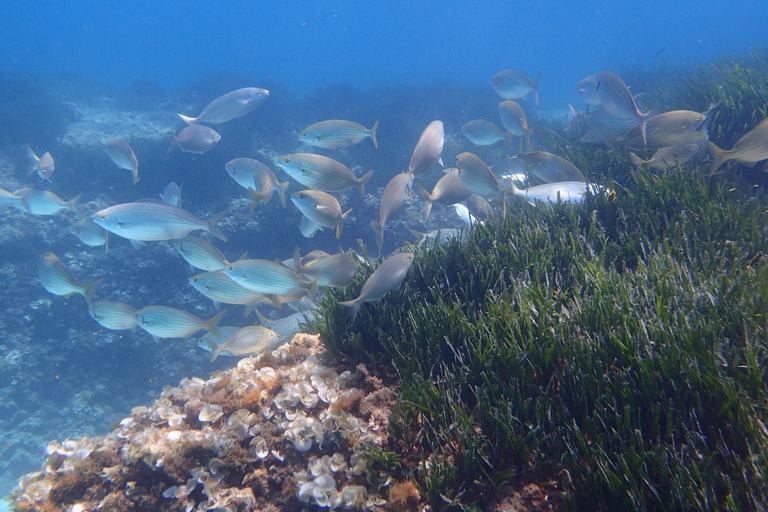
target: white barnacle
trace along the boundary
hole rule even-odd
[[[269,452],[265,439],[260,436],[257,436],[252,439],[250,443],[250,447],[252,452],[260,459],[266,458]]]
[[[221,406],[214,404],[206,404],[200,411],[197,419],[201,422],[213,422],[220,418],[223,414]]]

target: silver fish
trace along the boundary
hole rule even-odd
[[[209,343],[211,350],[211,361],[215,360],[219,354],[224,352],[234,356],[241,356],[254,354],[260,352],[271,345],[276,343],[279,339],[277,333],[271,329],[263,326],[249,326],[240,329],[229,335],[221,344]]]
[[[223,272],[235,282],[248,289],[268,295],[314,294],[316,283],[307,280],[295,271],[280,263],[259,259],[241,259],[225,268]]]
[[[104,209],[93,214],[92,218],[94,222],[103,228],[121,237],[136,241],[152,241],[169,240],[182,237],[194,230],[204,230],[226,242],[226,237],[217,224],[227,212],[225,211],[207,220],[201,220],[185,210],[164,203],[142,202],[120,204]]]
[[[582,99],[587,105],[587,113],[589,110],[589,106],[600,106],[601,104],[600,99],[597,93],[597,88],[599,80],[599,74],[591,75],[583,79],[577,83],[576,87]]]
[[[29,163],[30,171],[27,173],[30,175],[37,172],[40,179],[51,182],[50,178],[55,169],[55,163],[51,154],[47,152],[41,157],[38,158],[31,147],[27,146],[27,154],[30,164]]]
[[[424,220],[427,220],[432,208],[433,203],[437,203],[443,206],[457,203],[465,200],[472,194],[464,184],[456,168],[445,169],[444,176],[438,180],[431,193],[427,192],[421,185],[417,185],[416,191],[423,202],[422,212]]]
[[[111,330],[118,330],[131,329],[137,326],[137,322],[135,317],[136,311],[134,308],[127,304],[120,302],[108,300],[101,300],[93,302],[89,309],[89,313],[91,317],[104,327]]]
[[[603,136],[601,140],[607,142],[611,139],[620,140],[625,138],[637,125],[634,119],[624,119],[618,118],[602,108],[595,109],[590,114],[580,114],[573,106],[569,104],[572,120],[566,131],[579,124],[584,124],[588,129],[593,130]]]
[[[764,119],[755,128],[738,139],[731,150],[724,151],[711,142],[708,145],[710,154],[713,159],[709,173],[714,173],[725,162],[729,160],[734,160],[746,165],[751,166],[762,160],[768,159],[768,119]]]
[[[466,187],[472,194],[476,194],[489,199],[496,198],[500,199],[503,205],[506,192],[500,185],[497,179],[488,166],[478,157],[471,153],[465,152],[456,156],[457,166],[459,170],[459,176]]]
[[[174,182],[170,182],[164,189],[164,191],[160,194],[159,194],[161,198],[165,203],[175,207],[182,208],[182,187],[178,185]]]
[[[530,152],[531,146],[530,138],[535,128],[529,128],[524,110],[518,103],[512,100],[506,100],[498,105],[499,114],[503,125],[513,135],[523,138],[525,141],[526,150]]]
[[[38,189],[25,188],[14,192],[14,194],[22,197],[21,201],[21,205],[24,211],[33,215],[41,215],[46,216],[55,214],[62,210],[69,210],[80,215],[78,205],[81,195],[76,196],[75,198],[69,201],[65,201],[51,192]]]
[[[378,126],[378,121],[376,121],[370,130],[355,122],[343,120],[327,120],[310,125],[299,133],[298,137],[303,143],[322,148],[329,149],[333,149],[350,146],[362,142],[367,138],[371,139],[375,147],[378,148],[376,133]]]
[[[527,174],[547,183],[567,181],[586,181],[585,176],[575,165],[559,156],[547,152],[537,151],[538,152],[521,153],[512,158],[513,161],[519,161],[523,163],[523,167]]]
[[[690,140],[690,134],[698,132],[706,133],[705,126],[707,119],[706,114],[684,110],[676,110],[662,113],[649,118],[646,124],[646,147],[653,150],[672,146]],[[642,148],[642,133],[638,125],[627,133],[625,137],[617,141],[617,145]]]
[[[462,132],[469,141],[478,146],[487,146],[492,145],[501,140],[505,140],[509,145],[509,138],[512,134],[509,132],[503,132],[498,126],[491,122],[481,119],[476,119],[465,124],[462,128]]]
[[[534,83],[524,72],[514,69],[506,69],[499,72],[491,78],[491,82],[494,89],[502,98],[514,100],[525,98],[532,92],[534,93],[534,101],[537,108],[539,104],[538,91],[538,87],[541,74],[539,73]]]
[[[23,209],[22,203],[23,195],[23,191],[32,189],[22,189],[22,195],[17,195],[17,192],[10,192],[4,189],[0,189],[0,209],[9,206],[15,206],[19,209]]]
[[[469,198],[464,202],[470,214],[478,221],[482,224],[491,217],[493,213],[493,209],[488,200],[481,196],[476,194],[471,194]]]
[[[647,119],[651,116],[652,112],[640,113],[634,99],[626,85],[620,77],[611,71],[604,71],[597,74],[597,78],[594,85],[596,94],[601,106],[609,113],[621,119],[631,119],[636,121],[641,127],[643,145],[647,143],[646,134],[646,127]]]
[[[65,297],[78,293],[84,297],[90,308],[92,296],[94,291],[101,283],[103,279],[98,279],[89,283],[81,284],[53,252],[46,252],[40,256],[38,267],[38,280],[47,291],[53,294]]]
[[[416,230],[410,229],[411,234],[417,238],[416,245],[420,246],[427,242],[435,241],[435,243],[442,244],[453,238],[461,239],[466,234],[465,230],[453,228],[440,228],[427,233],[420,232]]]
[[[395,216],[404,210],[407,198],[410,197],[414,176],[411,172],[405,172],[397,175],[390,180],[384,190],[380,202],[379,222],[372,222],[371,227],[375,233],[377,248],[381,251],[383,244],[383,231],[387,222]]]
[[[300,264],[295,270],[300,274],[305,276],[311,280],[316,281],[319,286],[342,287],[350,283],[357,273],[358,263],[357,259],[351,254],[342,252],[334,254],[328,254],[323,251],[313,251],[300,260]]]
[[[220,141],[221,137],[219,133],[207,126],[192,124],[174,136],[173,141],[167,150],[169,154],[177,144],[182,151],[198,154],[203,154],[215,146]]]
[[[216,336],[220,336],[218,324],[226,311],[222,311],[205,322],[196,316],[185,311],[165,306],[148,306],[136,312],[134,316],[139,327],[158,338],[185,338],[201,329],[206,329]]]
[[[325,156],[307,153],[297,153],[281,156],[276,160],[276,164],[294,179],[303,185],[314,190],[318,190],[331,193],[336,192],[342,192],[353,187],[357,187],[364,198],[364,184],[373,175],[373,169],[359,179],[348,167],[341,163]]]
[[[134,185],[139,181],[139,163],[131,147],[122,139],[112,139],[106,143],[106,151],[114,163],[120,168],[131,171]]]
[[[225,170],[242,188],[254,190],[258,193],[254,198],[257,205],[259,201],[268,203],[267,195],[271,198],[271,192],[277,192],[284,207],[286,206],[286,193],[289,183],[287,182],[280,183],[272,170],[265,164],[257,160],[248,158],[237,158],[230,161],[225,164]],[[270,177],[269,184],[272,189],[266,190],[266,176]]]
[[[342,233],[343,227],[343,223],[352,211],[352,208],[343,213],[341,207],[337,199],[333,196],[325,192],[313,190],[304,190],[292,194],[291,199],[296,206],[308,219],[319,227],[336,228],[336,238],[339,239]]]
[[[508,184],[511,194],[525,199],[532,204],[537,204],[538,201],[548,204],[561,202],[580,203],[583,201],[587,193],[596,194],[606,189],[595,184],[578,181],[570,181],[544,184],[524,189],[517,189],[511,181]]]
[[[422,133],[412,155],[408,170],[411,173],[416,176],[426,173],[438,162],[442,165],[441,155],[444,147],[444,127],[442,121],[436,120],[428,125]]]
[[[365,302],[376,302],[392,291],[400,287],[406,276],[413,262],[414,257],[413,253],[407,252],[401,252],[393,255],[383,261],[365,282],[357,298],[349,301],[339,302],[340,305],[351,308],[351,320],[354,321],[358,313],[360,306]]]
[[[70,231],[76,236],[85,244],[89,246],[94,247],[105,245],[108,252],[108,236],[109,232],[105,230],[90,219],[83,219],[75,224]]]
[[[189,278],[189,283],[197,290],[216,304],[221,303],[239,305],[253,305],[266,300],[263,294],[243,287],[231,280],[231,278],[222,272],[204,272],[193,276]]]
[[[205,271],[216,271],[221,270],[230,264],[226,257],[214,246],[206,240],[192,235],[187,235],[183,238],[178,238],[173,240],[173,244],[181,256],[193,267]]]
[[[630,159],[635,167],[645,167],[660,170],[668,169],[684,163],[703,153],[707,146],[708,138],[707,133],[695,131],[690,133],[672,146],[659,148],[649,160],[643,160],[633,153],[630,153]]]
[[[269,95],[269,91],[261,88],[243,88],[228,93],[214,100],[205,107],[199,116],[193,118],[178,114],[181,119],[188,124],[200,123],[205,124],[219,124],[245,115],[258,107]]]
[[[283,318],[276,320],[267,319],[262,313],[255,309],[255,311],[262,325],[274,331],[280,339],[287,340],[292,339],[294,335],[301,331],[301,324],[309,324],[315,320],[315,314],[310,310],[299,311]]]

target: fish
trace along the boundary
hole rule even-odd
[[[471,226],[477,223],[481,225],[485,223],[479,221],[472,215],[467,207],[464,204],[458,203],[453,205],[457,214],[464,224],[468,226]]]
[[[106,151],[114,163],[120,168],[131,171],[132,175],[133,183],[135,186],[139,180],[139,164],[136,156],[131,147],[122,139],[111,139],[106,144]]]
[[[630,153],[630,159],[635,167],[646,167],[652,169],[663,170],[678,166],[694,158],[702,153],[707,148],[708,137],[706,133],[695,131],[687,133],[689,135],[672,146],[658,149],[649,160],[643,160],[633,153]]]
[[[189,284],[206,297],[212,300],[217,307],[219,303],[238,305],[254,306],[258,303],[263,302],[267,300],[262,293],[247,289],[235,282],[228,276],[224,273],[220,271],[206,272],[197,274],[189,278]],[[246,308],[246,313],[250,312],[250,308]]]
[[[41,179],[42,180],[51,182],[50,178],[55,169],[55,162],[50,152],[46,152],[42,157],[38,157],[32,149],[27,145],[27,155],[30,163],[29,165],[30,169],[27,175],[30,175],[36,172]]]
[[[579,181],[568,181],[544,184],[524,189],[518,189],[511,181],[507,183],[511,193],[526,200],[534,206],[538,201],[548,204],[561,202],[568,203],[581,203],[587,194],[596,194],[607,189],[595,184]]]
[[[81,240],[85,244],[89,246],[94,247],[105,245],[108,253],[108,238],[109,232],[105,230],[90,219],[82,219],[72,227],[71,232]]]
[[[738,139],[731,150],[725,151],[721,149],[710,141],[708,144],[708,149],[713,161],[710,168],[710,174],[714,174],[725,161],[733,160],[751,167],[758,162],[763,160],[768,159],[768,117],[758,124],[755,128]]]
[[[230,176],[242,187],[246,189],[250,189],[257,192],[254,198],[268,203],[265,176],[269,176],[270,179],[269,184],[272,191],[278,193],[282,206],[286,207],[286,192],[290,182],[280,183],[277,177],[272,170],[265,164],[257,160],[248,158],[237,158],[229,161],[225,165],[225,169]],[[257,174],[259,181],[260,186],[256,184]],[[271,193],[269,197],[271,200]]]
[[[38,264],[38,280],[47,291],[55,295],[63,296],[65,298],[77,293],[81,294],[90,308],[93,296],[95,289],[102,283],[102,278],[85,284],[81,284],[53,252],[48,251],[40,256]]]
[[[195,230],[204,230],[224,241],[228,239],[217,224],[227,212],[226,210],[207,220],[201,220],[185,210],[164,203],[144,202],[135,202],[119,204],[99,211],[92,215],[92,220],[104,229],[124,238],[134,241],[154,241],[169,240],[182,237]]]
[[[434,241],[439,244],[445,243],[453,238],[461,239],[466,234],[465,230],[454,228],[440,228],[427,233],[420,232],[416,230],[408,229],[417,240],[416,245],[421,246],[426,242]]]
[[[377,120],[370,130],[355,122],[343,120],[327,120],[310,125],[299,133],[298,137],[301,142],[317,147],[328,149],[333,149],[355,145],[363,141],[367,138],[371,139],[376,149],[378,149],[378,143],[376,138],[376,134],[379,122]]]
[[[339,302],[340,305],[350,308],[351,314],[351,321],[354,322],[362,304],[366,302],[376,302],[392,291],[400,287],[406,276],[414,260],[414,254],[410,252],[402,252],[393,255],[384,260],[368,278],[365,282],[357,298],[347,301]]]
[[[175,182],[170,182],[166,186],[161,194],[159,194],[160,198],[167,204],[180,208],[182,208],[182,186],[177,185]]]
[[[228,336],[221,344],[211,341],[208,342],[211,352],[211,361],[214,361],[220,353],[225,352],[234,356],[241,356],[254,354],[262,351],[279,340],[278,334],[273,330],[263,326],[249,326],[239,329]]]
[[[449,168],[444,171],[444,176],[440,178],[434,187],[431,193],[427,192],[420,184],[416,186],[417,193],[423,202],[422,211],[423,220],[427,220],[433,204],[436,203],[445,206],[466,200],[472,194],[464,184],[456,168]]]
[[[314,311],[309,310],[305,310],[297,312],[277,320],[273,320],[267,319],[258,309],[254,309],[257,315],[261,324],[266,327],[272,330],[282,339],[289,340],[302,329],[301,324],[309,324],[316,319]]]
[[[677,110],[662,113],[649,118],[646,125],[646,148],[654,150],[677,145],[679,143],[689,141],[691,133],[701,132],[706,134],[706,127],[707,115],[693,111]],[[642,148],[642,135],[639,127],[635,127],[627,133],[625,137],[615,142],[623,146]]]
[[[193,267],[205,271],[214,271],[221,270],[230,264],[222,252],[206,240],[192,235],[186,235],[185,237],[174,239],[173,242],[174,246],[181,256]]]
[[[509,146],[509,139],[512,135],[511,132],[504,132],[496,125],[489,121],[481,119],[476,119],[465,124],[462,128],[462,132],[469,141],[474,144],[480,146],[489,146],[495,144],[501,140],[505,140]]]
[[[221,139],[221,135],[210,127],[193,124],[186,127],[173,137],[173,141],[167,150],[167,154],[171,152],[177,144],[181,151],[199,154],[203,154],[215,146]]]
[[[404,210],[407,198],[410,197],[414,176],[411,172],[404,172],[397,175],[390,180],[384,190],[380,201],[379,214],[379,218],[378,222],[372,222],[371,226],[375,234],[377,247],[381,251],[383,244],[383,231],[387,222],[395,216]]]
[[[23,210],[33,215],[42,215],[44,216],[53,215],[63,210],[69,210],[79,215],[80,211],[78,205],[81,195],[79,195],[69,201],[65,201],[53,193],[46,190],[27,188],[14,191],[15,195],[22,197],[21,204]]]
[[[122,330],[135,328],[138,324],[135,316],[136,310],[129,305],[124,303],[110,300],[100,300],[92,303],[89,309],[89,313],[91,317],[104,327],[111,330]]]
[[[569,104],[572,121],[566,129],[567,131],[580,124],[584,124],[588,129],[596,132],[602,136],[601,141],[610,142],[608,139],[620,140],[625,138],[637,125],[634,119],[621,119],[609,113],[603,108],[599,108],[592,111],[592,113],[584,114],[579,113],[573,106]]]
[[[595,74],[587,77],[578,82],[576,86],[580,96],[587,105],[587,112],[589,112],[589,106],[600,106],[601,104],[597,91],[599,80],[599,74]]]
[[[373,169],[359,179],[348,167],[341,163],[325,156],[308,153],[296,153],[278,157],[275,163],[291,177],[301,184],[311,189],[332,193],[339,193],[356,186],[360,192],[361,197],[364,197],[364,186],[373,174]]]
[[[204,328],[216,336],[220,336],[218,324],[226,311],[222,311],[208,320],[204,321],[192,314],[182,310],[165,306],[148,306],[137,311],[134,316],[139,327],[143,329],[153,336],[159,338],[185,338]]]
[[[219,124],[243,116],[252,111],[262,104],[269,97],[269,91],[265,89],[249,87],[236,90],[225,94],[215,99],[204,108],[199,116],[193,118],[178,114],[181,119],[190,126],[196,123],[209,124]]]
[[[494,89],[502,98],[511,100],[522,99],[526,97],[532,92],[534,93],[534,102],[537,107],[539,106],[538,88],[541,72],[534,83],[524,72],[514,69],[505,69],[495,74],[491,79],[491,84]]]
[[[0,209],[9,206],[14,206],[19,209],[23,209],[22,203],[23,195],[19,195],[15,192],[10,192],[4,189],[0,188]],[[22,189],[23,191],[32,189]]]
[[[343,213],[338,200],[333,196],[325,192],[313,190],[304,190],[292,194],[291,199],[298,209],[312,222],[319,227],[336,228],[336,238],[339,239],[342,233],[344,221],[348,218],[353,209],[350,209]]]
[[[294,268],[299,274],[304,276],[313,281],[316,281],[318,286],[339,287],[343,287],[350,283],[356,274],[358,267],[358,261],[354,256],[348,253],[341,252],[334,254],[329,254],[322,251],[316,250],[299,260],[299,265]]]
[[[280,263],[261,259],[241,259],[225,268],[223,272],[235,282],[247,289],[272,296],[281,295],[285,296],[297,294],[302,295],[307,294],[311,296],[315,293],[316,282],[309,281],[294,270]]]
[[[458,174],[465,186],[472,194],[476,194],[488,199],[497,198],[501,200],[504,209],[506,191],[500,185],[497,179],[488,166],[478,157],[471,153],[465,152],[456,156],[457,166],[459,170]]]
[[[522,162],[526,173],[530,178],[532,176],[547,183],[566,181],[586,181],[584,174],[572,163],[557,155],[542,151],[526,153],[520,153],[511,159],[513,161],[518,161]]]
[[[481,196],[476,194],[471,194],[464,203],[470,214],[478,220],[482,224],[493,215],[493,209],[488,200]]]
[[[430,123],[423,131],[415,148],[407,171],[416,176],[426,173],[438,162],[442,165],[441,155],[444,147],[444,126],[442,121],[436,120]]]
[[[534,130],[534,127],[528,128],[525,112],[522,107],[516,102],[512,100],[506,100],[498,105],[499,114],[503,124],[508,131],[513,135],[521,137],[521,145],[524,138],[526,150],[530,152],[531,144],[530,138]]]
[[[594,84],[596,94],[601,106],[609,113],[621,119],[631,119],[636,121],[641,128],[643,145],[647,144],[646,129],[646,125],[648,118],[652,116],[652,112],[640,113],[634,99],[622,79],[616,74],[610,71],[604,71],[597,74]]]

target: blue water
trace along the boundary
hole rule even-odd
[[[619,71],[708,64],[714,57],[765,47],[768,12],[762,1],[677,3],[663,2],[484,2],[475,7],[466,2],[176,2],[29,2],[4,8],[0,58],[0,187],[11,191],[28,186],[45,188],[68,200],[82,193],[82,210],[88,214],[110,205],[156,196],[170,180],[183,184],[184,206],[201,218],[231,209],[223,228],[229,242],[213,241],[233,261],[247,251],[250,258],[287,259],[298,245],[304,254],[313,249],[359,249],[359,239],[376,255],[370,224],[378,215],[378,199],[389,178],[405,169],[420,133],[431,120],[441,119],[446,125],[445,164],[462,151],[475,151],[488,162],[502,166],[507,155],[504,147],[475,148],[460,134],[461,125],[475,117],[497,121],[498,97],[488,81],[497,71],[514,66],[534,77],[541,71],[540,112],[564,112],[568,103],[580,104],[574,86],[582,77],[607,69]],[[168,242],[152,243],[138,252],[121,238],[111,236],[109,252],[83,245],[68,231],[79,217],[66,211],[50,217],[33,216],[12,208],[0,209],[0,496],[7,495],[20,475],[40,469],[48,440],[104,434],[135,406],[151,403],[165,385],[175,385],[181,378],[231,367],[235,359],[223,357],[211,364],[193,340],[156,340],[141,330],[107,331],[89,317],[82,296],[66,298],[51,295],[36,282],[37,260],[41,253],[53,250],[81,281],[105,279],[95,298],[119,300],[138,308],[152,304],[173,306],[206,318],[216,313],[214,306],[186,283],[192,272]],[[364,200],[354,189],[342,195],[342,207],[355,209],[340,241],[328,229],[307,240],[297,230],[300,214],[291,204],[284,210],[276,199],[249,215],[247,194],[224,173],[224,163],[235,157],[252,157],[271,164],[271,157],[300,150],[295,134],[310,123],[332,118],[352,119],[368,127],[379,120],[379,151],[368,141],[348,149],[315,151],[339,159],[359,174],[376,169]],[[215,97],[245,85],[269,88],[271,98],[251,114],[216,127],[223,141],[202,157],[167,149],[173,132],[183,128],[175,112],[195,115]],[[407,228],[425,230],[461,224],[452,211],[436,209],[428,223],[419,222],[417,203],[386,229],[384,255],[411,238]],[[103,150],[103,142],[112,137],[127,138],[139,158],[141,181],[133,187],[127,171],[117,169]],[[40,154],[49,150],[57,161],[52,183],[43,183],[24,169],[24,148],[28,143]],[[230,306],[223,325],[246,325],[239,307]],[[422,182],[429,190],[440,175],[435,168]]]

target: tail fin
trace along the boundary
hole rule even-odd
[[[212,362],[216,360],[220,352],[222,351],[221,344],[207,338],[205,341],[211,351],[210,362]]]
[[[177,143],[177,139],[175,134],[174,133],[172,142],[171,144],[166,151],[166,154],[168,154],[173,150]]]
[[[369,171],[364,175],[364,176],[359,179],[358,184],[358,188],[362,197],[365,197],[364,188],[366,180],[367,181],[370,179],[373,173],[373,169]]]
[[[580,123],[583,116],[570,104],[568,104],[572,117],[571,123],[565,128],[565,132],[574,127]]]
[[[417,194],[424,203],[422,210],[423,219],[427,220],[431,211],[432,205],[431,194],[421,185],[417,183],[416,188]]]
[[[185,123],[189,125],[194,124],[197,120],[197,118],[193,118],[185,116],[181,114],[178,114],[178,115]]]
[[[262,202],[267,203],[266,198],[271,195],[272,191],[266,191],[258,192],[251,188],[248,188],[249,193],[250,191],[252,201],[251,206],[248,213],[252,213],[255,208]]]
[[[103,279],[99,279],[83,285],[84,289],[82,293],[87,303],[89,310],[92,309],[92,297],[94,292],[98,286],[102,283]]]
[[[70,209],[71,211],[80,216],[84,216],[83,215],[79,207],[79,202],[82,198],[82,194],[79,194],[74,198],[66,203]]]
[[[541,73],[540,71],[537,76],[536,80],[534,83],[534,99],[536,107],[538,108],[539,104],[538,89]]]
[[[210,319],[200,324],[200,328],[207,329],[212,334],[218,338],[222,338],[222,336],[218,325],[222,318],[224,314],[226,314],[227,310],[222,310]]]
[[[372,222],[371,227],[373,230],[375,235],[377,247],[381,251],[383,244],[383,227],[380,223],[376,222]]]
[[[225,242],[227,241],[227,237],[218,225],[218,224],[226,214],[229,210],[225,210],[217,215],[207,220],[207,231],[211,234],[215,236]]]
[[[285,181],[287,182],[280,183],[276,183],[277,189],[281,203],[284,208],[286,208],[286,192],[288,188],[289,184],[289,182]]]
[[[349,210],[342,215],[341,220],[337,226],[336,231],[336,235],[337,239],[339,239],[342,233],[343,227],[344,222],[349,215],[351,213],[353,209],[350,208]]]
[[[372,141],[376,149],[378,149],[378,144],[376,136],[376,134],[379,122],[378,119],[374,124],[370,131]]]
[[[415,237],[417,238],[416,245],[421,246],[427,238],[427,234],[413,229],[409,229],[410,233]]]
[[[713,160],[713,161],[710,167],[710,175],[713,175],[717,170],[724,162],[728,160],[728,152],[721,149],[711,141],[707,141],[707,145],[708,151]]]
[[[361,305],[359,298],[349,301],[340,302],[337,304],[350,308],[351,322],[354,322],[359,311]]]
[[[632,153],[630,153],[630,159],[632,163],[636,168],[640,168],[644,166],[646,162],[645,162],[639,158],[636,154]]]

